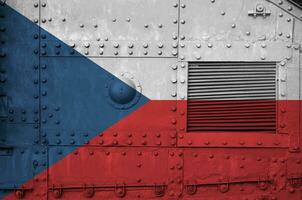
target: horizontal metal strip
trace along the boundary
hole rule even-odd
[[[262,77],[252,78],[247,77],[243,79],[244,78],[232,77],[232,78],[224,79],[219,78],[207,79],[195,79],[197,78],[192,79],[188,79],[189,84],[192,83],[201,83],[212,82],[216,82],[218,85],[218,82],[222,83],[229,82],[233,82],[237,81],[244,82],[248,81],[254,83],[252,82],[265,81],[275,82],[275,76],[274,79],[266,77]]]
[[[188,71],[191,73],[199,73],[208,72],[212,73],[221,72],[276,72],[276,69],[274,68],[214,68],[216,69],[210,68],[192,68],[190,67]]]
[[[198,88],[191,88],[188,90],[190,94],[196,93],[200,93],[204,94],[209,93],[213,93],[213,92],[217,94],[217,93],[224,92],[228,92],[228,93],[232,92],[236,92],[240,93],[242,91],[250,91],[254,93],[257,93],[259,91],[264,91],[262,90],[273,92],[275,92],[275,87],[262,87],[258,86],[260,87],[231,87],[227,89],[223,88],[204,88],[206,89]]]
[[[214,71],[210,72],[189,72],[189,77],[202,76],[207,76],[205,77],[212,76],[223,76],[227,77],[231,76],[246,75],[268,75],[275,76],[275,72],[269,71],[259,72],[253,71],[249,71],[243,72],[245,71],[239,72],[223,72]]]
[[[212,98],[206,97],[201,98],[199,97],[189,97],[190,100],[194,99],[198,100],[202,99],[206,100],[210,99],[215,100],[240,100],[238,99],[243,100],[249,100],[253,99],[258,100],[266,100],[264,99],[270,100],[274,99],[273,97],[269,96],[265,97],[267,96],[249,96],[247,97],[219,97],[221,98],[217,97],[210,97]]]
[[[211,76],[201,75],[191,76],[190,74],[188,80],[205,79],[230,79],[234,78],[237,79],[241,78],[245,80],[247,77],[248,79],[255,78],[259,78],[276,79],[275,74],[266,74],[252,75],[234,74],[230,75],[226,74],[222,74],[221,76],[215,75]]]
[[[257,109],[261,108],[276,107],[275,104],[268,103],[266,104],[258,104],[254,103],[256,104],[241,104],[235,105],[237,104],[221,105],[193,105],[189,104],[188,107],[188,108],[197,109],[231,109],[229,110],[237,109],[252,108]]]
[[[216,109],[207,109],[209,110],[202,109],[196,110],[198,109],[189,107],[188,110],[188,114],[190,114],[190,116],[196,115],[197,116],[201,116],[216,115],[220,115],[218,116],[225,115],[229,115],[238,114],[242,115],[247,114],[245,115],[262,114],[260,113],[264,114],[264,112],[268,114],[275,114],[276,112],[276,107],[265,108],[255,109],[222,109],[224,108]]]
[[[211,92],[195,92],[193,89],[192,92],[189,93],[189,96],[196,96],[200,95],[201,96],[222,95],[237,95],[239,96],[245,94],[249,95],[250,94],[270,94],[274,95],[275,93],[275,91],[269,90],[260,90],[254,91],[256,90],[252,91],[231,91],[215,92],[214,94]]]
[[[222,88],[220,89],[229,88],[251,88],[268,87],[275,88],[275,84],[273,83],[261,83],[257,84],[245,84],[239,85],[241,84],[237,85],[239,84],[233,85],[217,85],[213,86],[209,85],[205,86],[195,85],[189,85],[189,90],[200,89],[218,89]]]
[[[197,124],[214,123],[219,123],[223,124],[230,123],[241,123],[239,124],[246,123],[265,123],[263,122],[270,123],[274,123],[277,121],[270,119],[265,118],[255,119],[242,119],[239,118],[235,119],[210,119],[198,119],[190,120],[190,124]]]
[[[202,67],[207,66],[213,67],[212,66],[216,67],[225,66],[238,66],[255,67],[259,66],[263,67],[270,66],[275,66],[275,63],[271,62],[254,62],[256,63],[249,62],[224,62],[216,63],[218,62],[209,63],[211,62],[205,63],[196,63],[192,62],[194,63],[190,63],[190,67],[194,66],[198,66]]]
[[[221,105],[238,104],[259,104],[274,103],[274,104],[278,101],[276,100],[225,100],[227,101],[223,100],[188,100],[187,103],[190,104],[207,105]]]
[[[225,132],[232,131],[242,131],[246,132],[259,131],[275,131],[275,126],[268,127],[266,126],[260,126],[254,127],[256,126],[244,127],[217,127],[213,126],[215,127],[188,127],[188,131],[190,132],[191,131],[227,131]]]
[[[227,123],[220,123],[222,122],[216,123],[202,123],[204,124],[198,123],[191,123],[190,121],[189,126],[194,126],[205,127],[209,126],[226,127],[234,127],[232,126],[239,127],[247,127],[255,126],[259,127],[263,126],[268,127],[275,127],[276,124],[271,122],[253,122],[247,123],[249,122],[244,123],[240,122],[236,123],[237,122]]]
[[[191,81],[188,83],[188,87],[197,86],[201,85],[202,86],[211,86],[220,85],[218,86],[225,85],[236,85],[243,84],[241,85],[258,84],[275,84],[276,82],[276,80],[250,80],[246,81],[241,79],[237,81],[231,81],[227,80],[225,81],[219,80],[219,83],[218,81],[210,80],[204,80],[196,81],[198,80]]]
[[[261,113],[261,116],[258,115],[260,114],[254,115],[243,115],[243,113],[240,113],[236,115],[223,114],[219,115],[220,114],[210,115],[191,115],[187,118],[190,120],[200,119],[201,120],[206,119],[210,120],[215,119],[213,120],[220,119],[254,119],[268,119],[266,118],[272,119],[274,118],[274,114],[272,113],[269,114],[265,113]],[[250,113],[245,113],[248,114]]]
[[[188,111],[188,113],[192,114],[195,113],[195,114],[200,113],[200,114],[205,113],[209,114],[214,113],[226,113],[224,112],[231,113],[238,113],[242,112],[243,113],[252,111],[255,112],[263,112],[267,111],[270,112],[274,111],[275,107],[271,107],[267,108],[261,108],[257,109],[253,108],[247,108],[241,109],[243,108],[235,109],[203,109],[193,109],[189,108]]]
[[[270,105],[274,105],[278,102],[275,100],[238,100],[228,101],[224,101],[198,100],[188,100],[187,102],[188,106],[199,106],[203,107],[208,106],[217,106],[221,107],[228,106],[235,106],[237,107],[243,105],[241,106],[246,106],[250,105],[253,106]]]

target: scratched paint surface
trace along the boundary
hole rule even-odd
[[[216,0],[203,1],[191,0],[167,1],[106,0],[83,2],[76,0],[60,1],[11,0],[0,2],[0,34],[1,44],[0,57],[0,171],[0,199],[208,199],[300,199],[302,183],[300,121],[300,80],[302,29],[301,17],[302,9],[287,1],[265,1],[231,0],[227,3]]]

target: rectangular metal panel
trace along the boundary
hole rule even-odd
[[[178,19],[178,4],[167,0],[128,0],[124,1],[114,0],[93,0],[88,3],[83,1],[77,0],[62,1],[58,0],[47,0],[42,3],[41,12],[41,22],[42,28],[54,35],[78,51],[87,56],[114,57],[176,57],[177,53]],[[52,41],[46,36],[42,41],[42,45],[45,56],[60,55],[72,55],[67,51],[57,46],[58,41]]]

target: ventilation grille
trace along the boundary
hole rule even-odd
[[[188,131],[265,131],[275,131],[276,127],[276,65],[271,63],[205,63],[207,64],[189,63],[188,82],[188,110],[187,127]]]

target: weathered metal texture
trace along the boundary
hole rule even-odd
[[[157,0],[153,1],[144,0],[139,2],[130,0],[121,2],[117,0],[109,1],[92,1],[87,4],[86,2],[72,1],[68,1],[62,2],[58,0],[47,0],[42,2],[41,13],[41,19],[42,27],[56,36],[86,56],[121,57],[177,57],[178,16],[178,7],[175,3],[167,0],[161,1]],[[42,42],[45,47],[41,54],[47,56],[56,56],[58,53],[55,42],[46,38]],[[61,49],[59,55],[70,55],[71,52]]]
[[[0,0],[0,7],[0,131],[0,198],[7,199],[202,199],[301,199],[302,176],[300,96],[301,92],[301,46],[302,36],[301,9],[288,1],[262,0],[257,1],[247,0],[177,0],[173,1],[163,0],[89,1],[71,0],[67,1],[51,0]],[[188,113],[191,91],[196,91],[189,82],[191,65],[202,67],[210,64],[218,69],[226,63],[248,67],[254,77],[257,72],[248,66],[251,62],[259,67],[270,64],[276,71],[269,81],[275,81],[270,97],[277,109],[272,119],[277,125],[268,132],[262,130],[259,121],[259,131],[250,129],[219,131],[197,131],[188,130]],[[217,74],[216,81],[227,80],[229,85],[220,85],[210,77],[198,79],[198,90],[202,81],[209,81],[210,93],[219,96],[220,100],[225,98],[216,91],[217,87],[239,87],[235,90],[227,88],[222,92],[237,91],[248,86],[233,80],[245,73],[237,69],[234,73],[230,72]],[[224,115],[218,116],[219,120],[208,115],[207,123],[217,120],[224,126],[229,126]],[[249,99],[257,110],[260,99]],[[259,84],[254,92],[265,91],[265,85]],[[199,94],[197,101],[203,101],[204,92]],[[240,125],[241,119],[234,119]],[[205,116],[197,115],[201,120]]]

